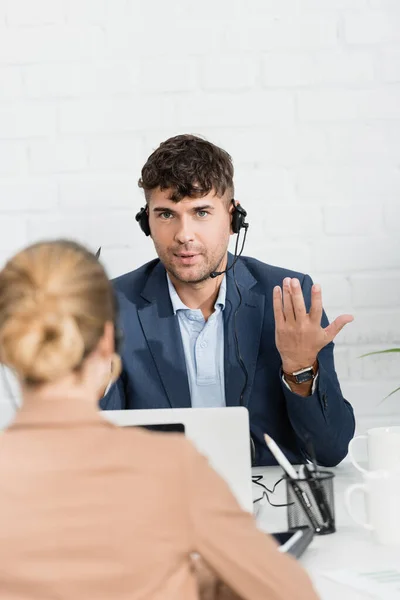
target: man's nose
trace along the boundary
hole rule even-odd
[[[190,219],[183,217],[179,220],[179,224],[175,236],[175,240],[180,243],[183,244],[191,242],[195,239],[194,231]]]

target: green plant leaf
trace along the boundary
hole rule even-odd
[[[385,400],[395,393],[399,391],[400,390],[400,386],[394,390],[387,395],[383,400]]]
[[[375,351],[361,355],[359,358],[367,357],[368,356],[381,354],[394,353],[398,353],[400,352],[400,348],[391,348],[393,349],[388,349],[379,351]]]
[[[400,348],[390,348],[392,349],[387,349],[379,351],[376,351],[364,354],[358,357],[361,358],[369,356],[382,354],[395,353],[400,353]],[[379,404],[380,404],[385,400],[400,390],[400,386],[387,395]]]

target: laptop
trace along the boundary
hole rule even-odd
[[[173,431],[182,432],[209,461],[211,465],[228,484],[241,507],[248,512],[253,512],[249,423],[248,410],[244,407],[225,407],[221,408],[184,408],[102,411],[103,416],[112,423],[121,426],[144,426],[150,429],[164,432]]]

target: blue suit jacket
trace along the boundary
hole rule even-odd
[[[236,327],[241,356],[248,372],[248,381],[244,395],[244,404],[250,412],[251,432],[256,448],[255,465],[277,464],[262,440],[264,431],[271,435],[292,462],[300,462],[306,454],[305,439],[311,434],[318,462],[323,466],[334,466],[347,455],[348,444],[354,433],[354,417],[351,405],[343,398],[334,366],[333,343],[329,344],[318,354],[319,374],[315,393],[304,398],[292,393],[283,383],[281,377],[281,359],[275,345],[275,328],[272,301],[272,293],[274,285],[281,285],[286,276],[299,278],[308,311],[310,304],[312,280],[310,276],[265,264],[253,258],[241,257],[235,265],[236,278],[242,295],[242,303],[236,319]],[[191,403],[183,348],[178,321],[172,309],[164,266],[157,259],[112,281],[119,299],[120,313],[120,324],[124,334],[124,342],[122,351],[123,371],[119,379],[100,403],[103,409],[132,409],[190,407]],[[239,301],[231,269],[227,274],[227,293],[224,314],[224,346],[225,392],[227,406],[238,406],[245,378],[237,356],[234,335],[233,317]],[[324,312],[321,325],[326,326],[328,321]],[[229,265],[233,258],[229,255]]]

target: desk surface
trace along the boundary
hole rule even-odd
[[[400,571],[400,548],[391,548],[379,545],[374,541],[370,532],[355,523],[348,514],[344,502],[344,490],[353,483],[362,481],[361,476],[350,463],[344,463],[331,470],[335,473],[334,485],[335,499],[336,533],[324,536],[315,536],[300,561],[309,573],[322,600],[365,600],[376,597],[335,582],[322,575],[322,572],[331,571],[339,569],[348,569],[364,571],[375,571],[386,568],[396,568]],[[260,507],[257,516],[257,523],[262,530],[273,532],[287,529],[286,508],[275,508],[266,503]],[[260,474],[264,476],[262,482],[270,488],[282,476],[282,470],[278,467],[259,467],[253,469],[253,474]],[[275,493],[269,497],[273,503],[284,503],[286,499],[285,483],[281,482],[277,487]],[[363,498],[361,494],[356,494],[354,498],[355,504],[359,499],[360,505],[360,518],[364,518],[365,512],[362,508],[363,504]],[[254,497],[262,495],[254,488]]]

